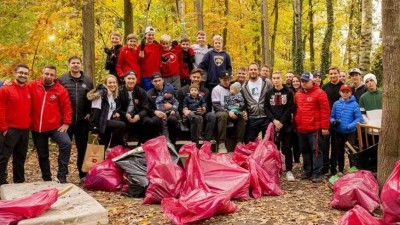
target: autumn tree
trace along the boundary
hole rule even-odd
[[[197,23],[197,28],[198,30],[202,30],[204,29],[203,26],[203,5],[204,0],[195,0],[195,8]]]
[[[270,64],[269,53],[269,31],[268,12],[268,7],[267,0],[262,0],[261,3],[261,19],[262,17],[261,24],[261,29],[262,35],[261,33],[262,41],[262,63],[263,65],[268,64]]]
[[[320,69],[323,74],[327,74],[326,73],[331,64],[331,60],[330,45],[332,41],[334,25],[333,3],[333,1],[331,0],[326,0],[327,14],[327,26],[324,39],[323,40],[321,52],[321,60]]]
[[[124,0],[124,37],[125,39],[127,35],[131,33],[133,33],[134,28],[133,25],[133,12],[131,0]]]
[[[397,160],[400,160],[400,139],[398,134],[400,133],[400,107],[400,27],[400,2],[397,0],[382,0],[382,20],[383,70],[384,74],[383,89],[383,108],[382,127],[380,135],[378,162],[378,181],[380,185],[383,185],[389,175],[392,171]]]
[[[372,4],[372,0],[362,0],[362,14],[361,35],[360,57],[360,61],[359,66],[363,74],[366,74],[370,69],[370,61],[372,42],[372,9],[373,5]]]
[[[82,5],[82,35],[83,57],[83,67],[85,74],[91,77],[92,81],[95,82],[95,36],[94,38],[95,30],[94,5],[94,0],[83,0]]]
[[[276,40],[278,25],[279,13],[279,9],[278,4],[279,6],[279,0],[275,0],[274,5],[274,9],[273,11],[274,15],[274,19],[273,32],[271,36],[271,47],[270,56],[271,54],[270,60],[270,64],[271,68],[273,68],[275,63],[275,48]]]
[[[309,46],[311,69],[311,71],[315,71],[315,60],[314,41],[314,19],[313,21],[314,15],[313,6],[313,2],[312,0],[308,0],[308,4],[309,8],[308,11],[309,29]]]
[[[297,74],[301,74],[304,69],[303,67],[304,53],[302,35],[302,8],[303,0],[294,0],[294,38],[293,42],[294,44],[293,49],[294,47],[293,62],[293,71]]]

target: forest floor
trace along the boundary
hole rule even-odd
[[[330,208],[329,204],[332,199],[332,191],[327,180],[319,184],[314,184],[309,180],[300,180],[298,179],[294,182],[287,182],[283,173],[280,180],[282,188],[286,194],[277,197],[265,196],[259,199],[252,199],[245,201],[233,201],[239,206],[240,210],[234,214],[213,217],[198,224],[230,224],[234,225],[249,224],[285,225],[294,224],[314,225],[337,224],[338,219],[346,212]],[[160,205],[141,205],[142,199],[138,199],[127,197],[121,192],[86,191],[108,210],[110,224],[118,225],[137,224],[171,224],[163,214]],[[26,175],[26,182],[30,182],[41,181],[41,173],[38,164],[37,155],[34,150],[29,150],[27,160],[25,165]],[[78,173],[76,167],[76,148],[73,146],[69,168],[69,172],[68,181],[79,186],[79,182]],[[56,161],[58,152],[54,147],[50,154],[53,177],[55,177],[57,165]],[[300,177],[301,171],[294,171],[295,177]],[[10,161],[8,171],[10,181],[11,168]]]

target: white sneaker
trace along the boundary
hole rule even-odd
[[[292,172],[290,171],[289,170],[286,174],[286,177],[287,181],[292,182],[290,181],[295,181],[295,178]]]
[[[220,143],[218,146],[218,153],[228,153],[227,149],[226,148],[225,143]]]

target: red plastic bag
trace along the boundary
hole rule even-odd
[[[338,221],[338,225],[381,225],[382,223],[379,219],[374,217],[367,211],[362,207],[358,205],[355,205],[354,208],[345,213]]]
[[[372,213],[375,209],[379,207],[379,188],[378,184],[371,171],[359,170],[359,171],[347,174],[335,182],[333,188],[333,199],[329,206],[334,208],[345,209],[345,210],[353,208],[356,205],[360,205],[368,211]]]
[[[393,171],[385,183],[382,189],[381,193],[381,197],[383,213],[383,221],[387,224],[400,224],[400,161],[398,161]]]
[[[123,146],[119,145],[120,146],[116,146],[111,149],[111,150],[106,152],[106,159],[112,159],[121,155],[131,150],[127,148],[123,148]]]
[[[217,215],[228,214],[236,212],[239,208],[231,201],[230,201],[228,196],[224,194],[217,194],[205,191],[200,189],[196,189],[191,192],[187,195],[183,197],[181,195],[180,199],[170,198],[166,198],[162,200],[161,205],[164,214],[167,216],[169,220],[176,224],[186,224],[200,221],[212,217],[213,215]]]
[[[111,159],[107,159],[102,162],[92,167],[87,174],[83,184],[83,187],[87,189],[94,190],[108,191],[110,192],[117,191],[121,186],[123,171],[117,167]]]
[[[177,165],[172,161],[171,156],[168,149],[166,140],[164,136],[160,136],[150,140],[143,144],[142,147],[145,152],[146,156],[147,170],[147,177],[150,183],[146,192],[143,204],[147,204],[160,203],[162,199],[169,197],[178,197],[180,193],[182,185],[185,179],[185,173],[183,169]]]
[[[20,220],[28,218],[33,218],[38,216],[45,212],[53,203],[57,201],[58,197],[58,189],[52,188],[36,192],[28,196],[17,199],[11,200],[0,200],[0,224],[14,224]]]

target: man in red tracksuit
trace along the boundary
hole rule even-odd
[[[13,183],[21,183],[25,181],[24,174],[24,164],[26,159],[29,136],[29,129],[31,121],[30,113],[32,104],[30,91],[26,84],[29,73],[29,68],[23,64],[19,64],[15,70],[15,81],[11,81],[11,85],[0,88],[0,137],[2,144],[0,144],[0,185],[7,183],[7,166],[9,158],[13,155]]]
[[[68,165],[70,157],[71,147],[71,141],[68,135],[67,131],[72,121],[72,109],[68,91],[56,80],[57,76],[55,67],[50,65],[51,66],[45,66],[42,72],[42,78],[32,81],[28,84],[32,95],[32,100],[33,102],[31,116],[32,121],[31,125],[33,142],[38,153],[39,164],[42,174],[42,179],[45,181],[51,181],[51,175],[49,157],[49,152],[48,139],[50,138],[57,143],[59,147],[58,168],[57,177],[60,183],[67,183],[66,177],[68,173]]]

